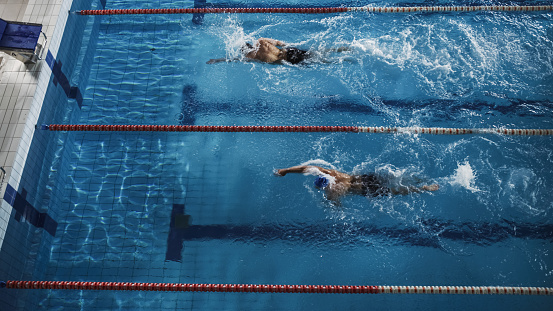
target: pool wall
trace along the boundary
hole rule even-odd
[[[36,72],[25,72],[25,75],[35,75],[37,80],[28,115],[22,113],[22,136],[13,160],[13,167],[4,180],[0,193],[3,198],[0,211],[0,265],[3,279],[26,279],[39,277],[44,274],[42,267],[49,257],[51,242],[57,231],[57,207],[61,199],[60,194],[52,191],[52,185],[60,178],[67,176],[66,171],[70,168],[65,161],[74,145],[62,135],[56,135],[34,128],[37,124],[68,121],[73,118],[78,118],[82,101],[81,89],[85,89],[94,53],[100,18],[81,18],[69,12],[72,5],[91,8],[102,8],[106,5],[100,1],[78,1],[66,0],[60,5],[52,2],[51,7],[40,8],[37,12],[59,12],[56,25],[51,34],[47,34],[49,39],[44,58],[33,68],[38,68]],[[35,305],[32,299],[33,295],[19,291],[10,291],[0,294],[0,309],[5,310]],[[28,260],[31,255],[34,259]]]

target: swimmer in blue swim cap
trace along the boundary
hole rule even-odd
[[[314,184],[317,188],[325,189],[323,188],[326,188],[328,186],[330,182],[329,181],[326,177],[322,176],[319,176],[315,179]]]
[[[275,175],[280,176],[284,176],[289,173],[316,174],[319,176],[315,179],[314,185],[318,188],[325,190],[328,199],[337,203],[341,197],[347,194],[351,194],[362,195],[368,197],[375,197],[400,194],[404,195],[415,192],[431,191],[435,191],[439,189],[439,184],[424,185],[420,187],[412,186],[401,186],[397,188],[389,188],[381,177],[376,174],[372,173],[360,175],[351,175],[336,170],[328,169],[317,166],[304,165],[276,170]],[[331,184],[329,177],[335,179]]]

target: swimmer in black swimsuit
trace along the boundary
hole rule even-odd
[[[374,174],[366,174],[358,176],[354,175],[352,179],[356,182],[361,182],[361,195],[368,197],[376,197],[388,195],[391,193],[391,189],[384,185],[381,179]]]
[[[293,47],[288,47],[290,48],[286,48],[282,49],[285,51],[285,56],[284,60],[293,64],[297,64],[307,59],[311,56],[310,52],[298,49]]]
[[[232,59],[222,58],[209,60],[206,64],[212,64],[221,62],[236,61],[258,61],[268,63],[277,63],[288,62],[292,64],[298,64],[312,57],[313,53],[309,51],[302,50],[291,46],[281,41],[267,38],[261,38],[254,44],[247,43],[242,46],[241,51],[245,58],[236,58]],[[342,52],[351,50],[351,48],[345,47],[341,47],[337,48],[333,48],[326,50],[329,52]]]
[[[409,186],[403,186],[396,188],[390,188],[386,186],[383,180],[375,174],[351,175],[335,170],[327,169],[317,166],[303,165],[277,170],[274,174],[278,176],[284,176],[289,173],[298,173],[316,175],[315,185],[317,188],[325,190],[328,199],[338,203],[341,196],[348,194],[353,194],[362,195],[366,197],[375,197],[400,194],[404,195],[415,192],[430,191],[435,191],[439,189],[439,184],[425,185],[421,187]]]

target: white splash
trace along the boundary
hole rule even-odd
[[[300,164],[301,165],[311,165],[326,166],[331,168],[329,169],[333,169],[336,170],[336,167],[330,163],[324,160],[320,159],[315,159],[313,160],[309,160],[305,162]]]
[[[458,167],[455,172],[453,176],[450,177],[449,184],[456,186],[460,186],[464,188],[473,192],[481,191],[475,185],[475,181],[476,177],[474,172],[468,161],[464,162],[466,163],[460,164],[458,162]]]
[[[240,58],[242,57],[241,48],[248,42],[254,41],[251,34],[246,34],[243,27],[240,22],[236,19],[229,17],[224,23],[224,25],[219,25],[218,30],[214,32],[217,36],[221,38],[225,44],[226,58],[231,59]]]

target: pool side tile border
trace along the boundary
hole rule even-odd
[[[29,69],[22,63],[6,55],[1,55],[7,58],[3,74],[7,83],[0,83],[0,87],[7,90],[0,99],[1,107],[9,107],[19,102],[22,107],[17,113],[17,124],[13,113],[8,127],[11,140],[8,152],[0,153],[0,159],[8,169],[6,178],[0,189],[0,198],[3,198],[8,184],[16,190],[19,186],[32,139],[52,72],[43,59]],[[64,0],[60,5],[59,0],[30,0],[28,4],[22,21],[43,24],[43,30],[48,38],[48,43],[43,58],[49,53],[55,58],[57,55],[71,6],[73,0]],[[13,211],[12,206],[2,199],[0,210],[0,249],[1,249],[9,220]]]

